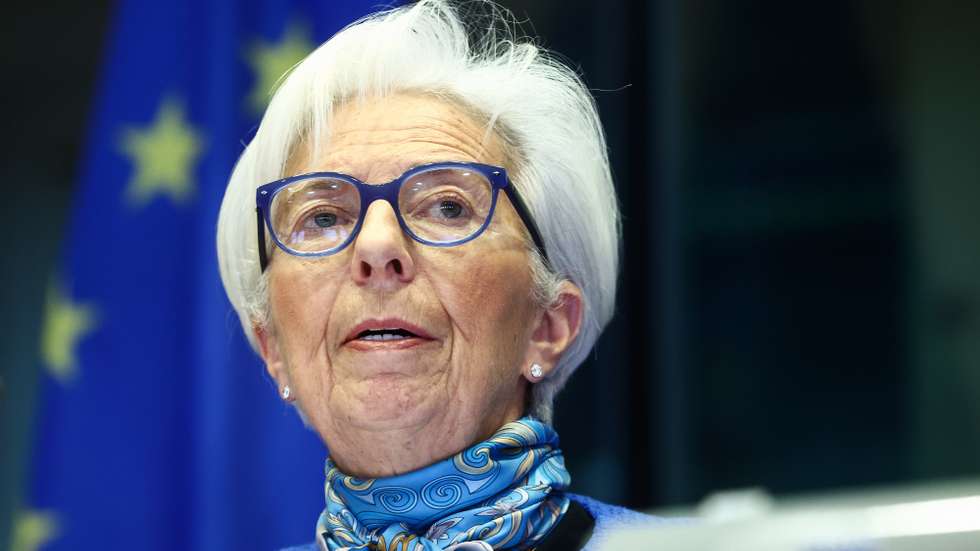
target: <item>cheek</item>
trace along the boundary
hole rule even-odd
[[[339,282],[336,277],[330,277],[330,272],[322,266],[316,266],[306,261],[298,261],[286,266],[281,266],[279,270],[270,274],[269,288],[271,313],[280,341],[284,346],[283,353],[287,359],[302,360],[311,356],[322,341],[337,293]]]
[[[484,254],[468,251],[437,263],[432,277],[434,286],[442,297],[442,302],[453,323],[461,329],[465,338],[483,342],[491,340],[488,336],[493,335],[498,340],[511,341],[523,331],[531,305],[529,272],[526,266],[526,254],[521,251],[495,251]]]

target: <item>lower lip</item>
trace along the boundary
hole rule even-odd
[[[366,352],[375,351],[385,351],[402,350],[420,347],[428,343],[435,342],[431,339],[426,339],[419,337],[411,337],[409,338],[386,340],[371,340],[357,339],[346,342],[345,346],[354,350]]]

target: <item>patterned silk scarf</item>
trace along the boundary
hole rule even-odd
[[[326,506],[317,523],[317,541],[322,550],[416,551],[513,549],[520,550],[531,549],[546,536],[566,512],[570,500],[563,494],[570,482],[555,431],[537,420],[526,417],[501,427],[491,438],[442,461],[415,471],[387,478],[359,479],[342,474],[328,457],[326,464]]]

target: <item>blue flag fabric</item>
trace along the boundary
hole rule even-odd
[[[161,551],[207,549],[266,550],[311,540],[322,504],[323,445],[278,398],[276,388],[246,341],[219,282],[214,242],[218,208],[229,173],[258,121],[274,82],[308,51],[348,23],[381,7],[377,1],[187,0],[122,0],[118,6],[102,72],[60,271],[52,282],[42,339],[44,376],[26,504],[35,521],[31,546],[43,550],[140,549]]]

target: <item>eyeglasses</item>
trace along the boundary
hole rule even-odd
[[[312,257],[335,255],[353,242],[361,228],[368,208],[375,200],[385,200],[392,206],[402,230],[414,240],[430,246],[447,247],[460,245],[476,238],[487,228],[495,210],[498,191],[503,189],[529,232],[534,243],[547,263],[547,257],[541,236],[525,205],[510,182],[503,168],[475,163],[444,162],[418,166],[409,170],[391,182],[369,185],[343,173],[319,172],[294,176],[260,186],[256,191],[259,256],[262,272],[268,265],[265,236],[266,227],[279,248],[292,255]]]

